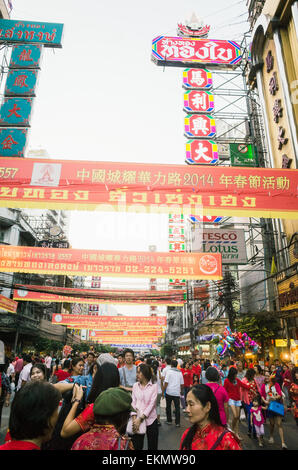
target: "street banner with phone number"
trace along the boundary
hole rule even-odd
[[[298,177],[298,170],[284,169],[183,165],[156,164],[84,161],[31,159],[2,157],[1,161],[0,174],[0,207],[19,208],[37,208],[79,210],[93,210],[125,212],[177,213],[189,215],[226,215],[242,217],[257,217],[298,219],[297,195]],[[2,144],[0,140],[0,153]]]
[[[217,280],[222,279],[222,269],[221,254],[154,252],[135,252],[107,251],[72,249],[45,248],[33,247],[0,245],[0,272],[17,272],[58,275],[77,275],[82,276],[103,275],[110,277],[152,278],[153,274],[155,278],[195,279],[193,280],[208,279]]]

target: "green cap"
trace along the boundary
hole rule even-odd
[[[96,400],[95,399],[93,410],[94,414],[106,416],[113,416],[119,413],[126,411],[135,411],[131,406],[132,398],[130,393],[123,389],[119,387],[112,387],[100,393]]]

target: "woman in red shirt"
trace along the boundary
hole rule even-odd
[[[186,430],[182,436],[180,444],[180,450],[241,450],[240,443],[234,433],[225,428],[221,423],[217,401],[212,390],[208,385],[200,384],[191,389],[187,395],[187,406],[186,410],[192,426]]]
[[[229,401],[228,403],[231,409],[232,413],[232,421],[231,425],[232,429],[240,440],[243,440],[239,435],[240,407],[241,409],[242,404],[240,392],[240,386],[248,390],[250,389],[250,386],[245,384],[237,378],[237,369],[230,367],[228,375],[224,382],[224,387],[228,393]]]
[[[37,380],[28,383],[18,391],[12,403],[9,424],[11,440],[0,446],[0,450],[40,450],[43,443],[50,440],[58,418],[58,408],[61,397],[61,393],[52,385],[44,381]]]

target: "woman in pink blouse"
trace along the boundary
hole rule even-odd
[[[140,427],[140,425],[144,420],[146,424],[146,432],[148,443],[148,450],[158,450],[158,423],[156,409],[156,404],[158,391],[158,387],[151,368],[148,364],[140,364],[137,368],[137,382],[133,385],[132,394],[132,406],[136,411],[136,413],[132,413],[133,421],[133,431],[132,440],[135,450],[142,450],[143,448],[145,434],[138,434]]]

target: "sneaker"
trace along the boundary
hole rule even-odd
[[[263,447],[264,446],[262,442],[259,442],[259,447]]]
[[[274,442],[274,441],[273,437],[270,437],[268,441],[269,444],[273,444]]]
[[[176,427],[180,427],[180,424],[176,424]]]
[[[162,424],[159,420],[157,424],[159,425],[157,426],[159,426],[163,425]]]
[[[171,422],[166,421],[166,424],[171,425],[173,423]]]
[[[286,450],[289,448],[285,445],[287,444],[282,444],[282,450]]]

